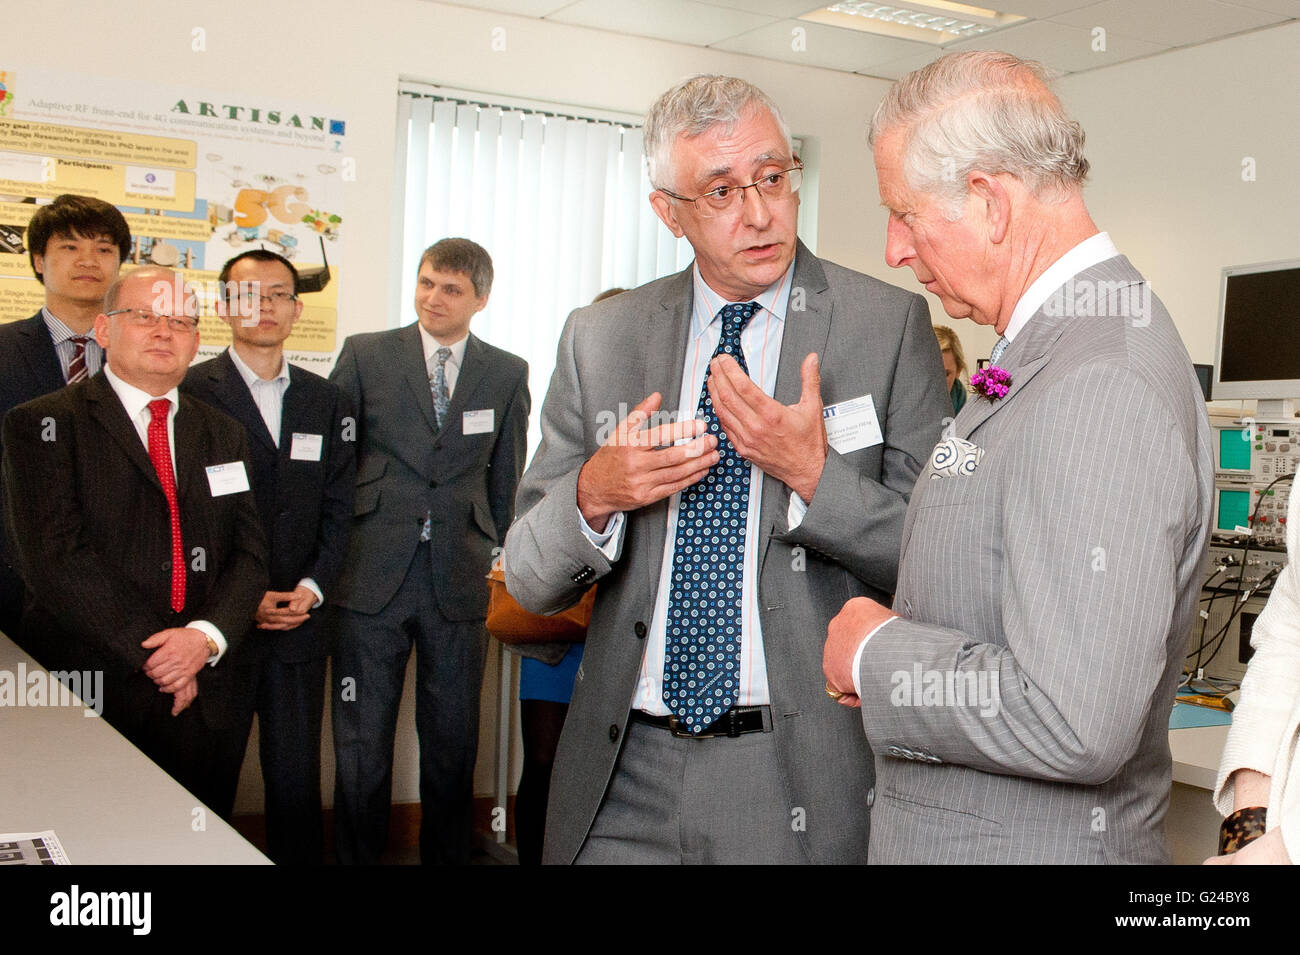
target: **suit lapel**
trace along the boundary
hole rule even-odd
[[[774,398],[782,404],[791,405],[798,402],[802,389],[801,364],[810,351],[824,356],[830,331],[832,308],[829,296],[824,294],[829,288],[824,271],[818,259],[800,242],[797,248],[790,300],[784,325]],[[789,502],[785,486],[777,478],[764,474],[760,521],[760,543],[759,568],[760,576],[771,536],[784,527]]]
[[[293,431],[308,410],[304,390],[299,384],[300,372],[294,366],[289,365],[290,384],[284,395],[281,418],[280,450],[291,448]]]
[[[642,385],[632,402],[637,402],[657,391],[661,396],[661,410],[675,411],[680,395],[687,342],[693,309],[693,267],[689,267],[666,282],[658,313],[647,318],[635,315],[632,319],[636,324],[631,344],[636,353],[644,356],[645,370]],[[662,560],[666,538],[669,501],[665,499],[645,508],[637,530],[646,567],[658,567]],[[653,607],[657,594],[657,574],[649,589],[648,606]]]
[[[399,329],[396,339],[397,353],[393,357],[395,367],[400,370],[413,396],[417,406],[426,420],[430,431],[436,433],[438,429],[427,367],[424,360],[423,345],[417,322]]]
[[[447,416],[443,424],[444,429],[452,422],[460,419],[476,389],[487,373],[488,369],[483,353],[482,343],[473,334],[469,334],[455,385],[448,408]],[[432,389],[427,389],[429,393],[432,401]]]
[[[223,352],[208,364],[214,391],[232,416],[238,419],[249,433],[271,450],[275,450],[275,443],[245,381],[234,364],[228,352]]]
[[[92,416],[119,446],[127,457],[157,490],[162,494],[162,487],[152,462],[133,424],[105,375],[101,372],[90,378],[87,387],[87,398]]]
[[[27,345],[22,350],[24,358],[37,382],[48,391],[56,390],[65,384],[62,370],[54,344],[42,312],[38,313],[20,325],[20,332],[27,340]]]

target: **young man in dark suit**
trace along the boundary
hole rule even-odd
[[[235,781],[214,752],[226,748],[232,729],[232,669],[225,657],[235,654],[267,584],[265,545],[246,472],[247,442],[241,429],[227,416],[177,391],[198,346],[197,309],[192,296],[173,294],[181,280],[168,269],[142,268],[110,286],[94,328],[108,361],[101,373],[13,409],[5,418],[3,470],[8,514],[28,592],[22,631],[26,647],[49,670],[102,670],[104,718],[215,812],[228,816]]]
[[[238,420],[249,436],[250,479],[269,549],[270,586],[249,623],[248,637],[233,663],[239,676],[236,703],[239,732],[232,734],[229,757],[238,773],[255,710],[259,719],[259,748],[265,791],[268,854],[279,864],[320,864],[324,850],[320,787],[320,743],[328,646],[318,611],[336,581],[344,557],[352,507],[355,458],[350,406],[340,390],[321,377],[286,362],[282,351],[304,307],[296,294],[297,273],[291,262],[274,252],[253,249],[229,260],[220,272],[227,321],[234,339],[226,353],[191,368],[181,388]]]
[[[0,419],[13,407],[96,373],[103,363],[103,350],[94,339],[92,327],[109,285],[117,278],[120,264],[131,254],[131,235],[120,210],[102,200],[66,194],[36,209],[27,228],[25,243],[36,279],[44,286],[45,305],[30,318],[0,326]],[[13,565],[6,533],[0,524],[0,631],[17,638],[22,615],[23,585]]]
[[[472,781],[477,742],[479,698],[486,648],[487,572],[512,520],[515,489],[524,464],[529,403],[526,362],[469,334],[470,319],[486,306],[493,276],[489,253],[468,239],[444,239],[426,250],[420,262],[415,300],[418,322],[399,329],[353,336],[346,341],[331,379],[342,387],[357,410],[360,430],[356,501],[347,561],[332,600],[339,608],[334,667],[333,723],[337,772],[334,808],[337,852],[342,863],[376,863],[387,840],[394,738],[405,670],[413,644],[417,652],[416,719],[420,745],[421,857],[425,863],[465,863],[470,855]]]

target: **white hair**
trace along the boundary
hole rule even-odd
[[[720,124],[731,128],[752,108],[766,109],[774,118],[786,143],[787,151],[793,154],[792,140],[787,126],[775,102],[757,87],[739,78],[716,75],[698,75],[680,83],[662,95],[649,110],[644,124],[644,148],[650,181],[657,188],[665,188],[670,182],[675,186],[672,152],[678,136],[695,137]]]
[[[940,199],[950,220],[958,219],[967,194],[967,175],[976,170],[991,174],[1010,173],[1022,181],[1037,198],[1047,201],[1064,197],[1084,184],[1090,166],[1083,153],[1085,136],[1081,125],[1067,116],[1059,99],[1048,87],[1049,75],[1041,64],[996,51],[975,51],[949,54],[900,79],[890,88],[874,113],[867,136],[873,145],[884,132],[901,129],[905,135],[901,169],[909,187]]]

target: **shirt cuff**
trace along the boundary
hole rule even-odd
[[[802,499],[799,494],[792,490],[790,496],[787,514],[787,527],[790,532],[799,526],[806,515],[808,506]]]
[[[599,533],[591,529],[579,510],[578,516],[580,528],[585,537],[610,561],[616,560],[621,542],[622,533],[625,523],[625,516],[623,512],[616,513],[609,521],[604,532]]]
[[[190,628],[198,630],[211,638],[218,648],[218,652],[207,661],[207,666],[215,666],[223,656],[227,649],[228,645],[220,630],[213,624],[205,620],[196,620],[186,624]]]
[[[298,582],[298,586],[306,588],[316,595],[317,599],[310,609],[315,609],[321,606],[324,600],[322,591],[313,578],[304,578]]]
[[[860,682],[860,666],[863,653],[869,641],[885,626],[898,617],[891,616],[867,633],[862,640],[854,656],[852,674],[854,689],[860,701],[862,697]]]

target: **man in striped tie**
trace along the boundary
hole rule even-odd
[[[92,327],[109,285],[117,278],[120,264],[130,255],[132,241],[127,223],[117,208],[99,199],[67,194],[36,208],[28,226],[25,241],[35,278],[43,286],[45,303],[32,317],[0,326],[0,419],[13,407],[96,373],[103,362],[103,350],[93,338]],[[15,637],[20,629],[24,585],[12,565],[7,536],[0,525],[0,631]]]
[[[3,473],[18,566],[28,586],[22,634],[26,648],[48,669],[103,671],[103,717],[214,812],[229,815],[235,790],[229,769],[213,757],[233,730],[231,667],[221,661],[242,639],[268,583],[264,539],[245,467],[248,453],[244,430],[227,416],[177,390],[198,347],[197,306],[171,271],[147,266],[111,284],[93,329],[108,358],[101,373],[13,409],[5,419]]]

